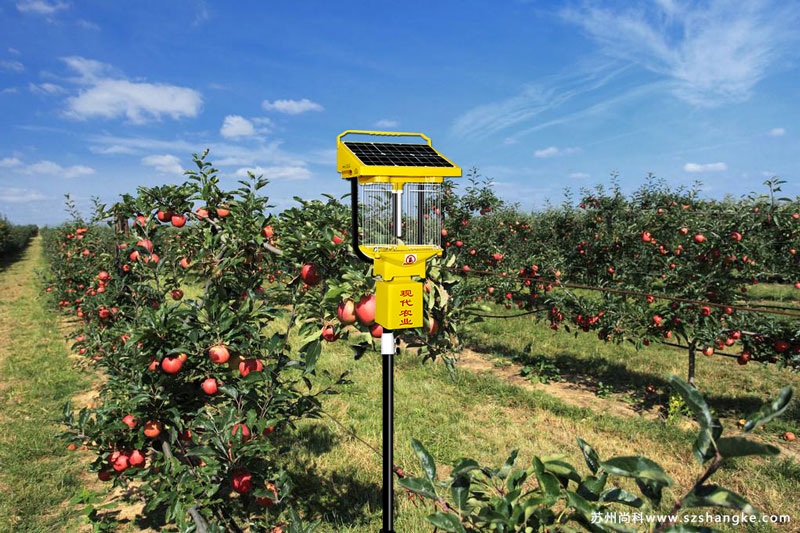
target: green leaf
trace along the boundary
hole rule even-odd
[[[614,487],[604,490],[599,499],[602,502],[607,502],[620,503],[638,508],[642,506],[643,502],[639,497],[623,489]]]
[[[453,482],[450,489],[452,499],[455,506],[459,512],[463,512],[467,506],[467,502],[469,498],[470,484],[470,479],[466,476],[459,476]]]
[[[579,446],[584,456],[585,461],[588,467],[592,472],[595,475],[600,467],[600,461],[599,456],[593,447],[580,438],[576,438]]]
[[[398,484],[402,487],[410,491],[421,495],[424,497],[432,499],[437,499],[434,486],[430,480],[426,478],[402,478],[398,480]]]
[[[617,457],[601,463],[601,467],[610,474],[615,475],[657,482],[666,486],[671,486],[673,482],[666,474],[661,466],[650,459],[640,456],[633,456],[629,457]]]
[[[661,483],[642,479],[635,479],[637,486],[643,495],[646,497],[656,506],[660,505],[662,497],[662,492],[665,485]]]
[[[412,447],[419,459],[427,478],[432,482],[436,480],[436,466],[433,458],[420,442],[412,438],[411,443]]]
[[[758,512],[745,498],[727,489],[714,485],[704,485],[692,491],[685,499],[684,504],[685,507],[719,507],[735,509],[747,514],[757,514]]]
[[[593,506],[585,499],[576,493],[572,491],[567,491],[568,505],[576,509],[580,513],[585,516],[591,515],[593,510]]]
[[[696,420],[700,426],[700,432],[695,442],[693,449],[694,454],[698,461],[702,463],[710,456],[715,437],[718,437],[721,433],[721,425],[718,420],[713,416],[707,403],[699,391],[675,375],[670,375],[667,379],[674,390],[679,393],[693,413]]]
[[[775,456],[780,454],[780,450],[774,446],[749,440],[743,437],[726,437],[718,440],[717,445],[720,453],[724,458],[754,455],[770,455]]]
[[[751,414],[748,418],[744,428],[744,432],[749,432],[756,428],[765,424],[782,414],[786,409],[793,395],[793,388],[788,386],[781,389],[777,398],[770,403],[763,406],[755,413]]]
[[[535,474],[539,483],[540,488],[544,494],[546,496],[552,499],[557,499],[561,491],[561,486],[557,478],[553,475],[545,471],[544,466],[540,459],[537,457],[533,457],[533,465]]]
[[[573,466],[563,461],[555,460],[544,462],[545,470],[557,476],[557,477],[567,479],[580,483],[581,478]]]
[[[195,447],[188,450],[185,454],[187,457],[194,456],[210,456],[214,455],[214,449],[207,447]]]
[[[475,460],[471,459],[461,459],[454,467],[451,474],[453,478],[459,477],[464,475],[472,471],[480,469],[479,464]]]
[[[457,516],[453,514],[443,513],[440,511],[426,517],[429,522],[436,527],[444,531],[460,533],[465,532],[464,528],[461,524]]]

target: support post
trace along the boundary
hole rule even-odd
[[[692,340],[688,348],[688,382],[692,387],[696,388],[695,381],[696,350],[696,340]]]
[[[393,485],[393,456],[394,434],[393,421],[394,401],[393,362],[396,349],[394,335],[391,330],[384,329],[381,339],[383,386],[382,406],[383,420],[383,463],[382,467],[383,477],[382,507],[383,513],[383,526],[380,533],[394,533],[393,525],[394,503],[393,498],[394,494]]]

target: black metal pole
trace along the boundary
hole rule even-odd
[[[382,533],[394,533],[393,522],[394,510],[393,469],[394,427],[393,422],[394,396],[393,364],[395,352],[395,344],[394,335],[391,330],[384,329],[381,340],[383,391],[382,402],[383,426],[383,463],[382,467],[383,475],[382,509],[383,513],[383,522]]]

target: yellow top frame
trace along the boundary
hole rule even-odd
[[[441,182],[443,177],[460,177],[462,173],[461,169],[433,148],[431,141],[427,136],[421,133],[368,131],[362,130],[348,130],[337,136],[337,169],[344,179],[358,178],[360,183],[387,183],[400,184],[408,182]],[[445,160],[450,163],[453,167],[415,167],[393,166],[377,166],[367,165],[360,161],[345,145],[342,139],[347,134],[359,134],[379,136],[417,136],[425,139],[429,147]]]

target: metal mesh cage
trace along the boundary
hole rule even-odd
[[[441,204],[442,185],[433,183],[407,183],[401,191],[393,191],[391,184],[379,183],[359,184],[359,202],[361,242],[362,246],[385,248],[402,244],[424,248],[441,248],[442,213]]]

